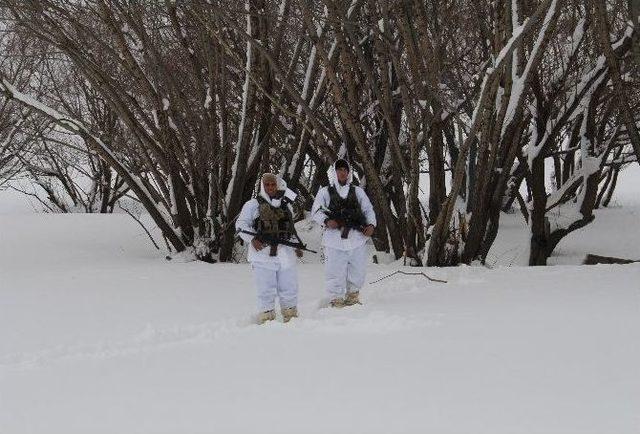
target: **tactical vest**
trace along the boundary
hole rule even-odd
[[[254,224],[254,228],[258,234],[267,236],[273,238],[284,240],[289,240],[294,233],[293,218],[289,209],[286,203],[282,203],[281,207],[276,207],[272,205],[265,199],[261,195],[256,198],[259,204],[259,215]]]
[[[338,193],[336,188],[332,185],[327,188],[328,189],[330,200],[328,208],[332,212],[349,214],[353,220],[357,220],[364,224],[365,219],[358,201],[356,193],[355,186],[350,185],[348,194],[346,198],[342,198]]]

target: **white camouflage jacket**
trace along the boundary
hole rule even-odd
[[[275,269],[279,268],[288,268],[296,264],[296,257],[294,248],[278,244],[276,256],[269,256],[270,250],[268,246],[259,251],[255,250],[251,242],[254,236],[240,232],[239,236],[248,244],[248,261],[255,265],[265,268]],[[251,232],[255,232],[254,223],[259,216],[259,203],[257,199],[253,198],[245,203],[236,222],[236,230],[245,230]],[[260,192],[260,196],[277,208],[281,205],[281,199],[271,199],[266,193],[261,182]],[[278,177],[278,190],[287,190],[286,182]],[[292,206],[288,205],[290,210]]]
[[[323,210],[328,208],[330,201],[330,195],[327,185],[319,190],[315,198],[311,213],[312,219],[324,227],[322,243],[324,246],[340,250],[349,250],[357,248],[365,244],[368,238],[359,231],[355,230],[349,231],[348,239],[341,239],[341,229],[331,229],[325,226],[324,222],[327,217]],[[355,191],[358,202],[365,217],[367,223],[376,226],[377,222],[373,207],[367,195],[363,189],[355,185]],[[340,197],[345,198],[347,197],[352,180],[352,169],[349,170],[349,178],[345,185],[340,185],[336,178],[335,163],[327,171],[330,185],[334,186]]]

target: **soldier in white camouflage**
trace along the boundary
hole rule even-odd
[[[298,286],[296,257],[302,257],[302,250],[289,246],[265,241],[268,240],[296,241],[296,237],[291,206],[285,197],[285,192],[292,193],[287,187],[285,182],[274,174],[267,173],[262,176],[260,192],[256,198],[250,200],[244,205],[235,225],[241,238],[248,243],[248,259],[252,266],[257,289],[258,307],[258,323],[262,324],[276,318],[275,303],[278,297],[284,323],[298,316],[297,308]],[[251,236],[248,232],[256,234]]]
[[[363,189],[352,184],[353,177],[350,165],[345,159],[339,159],[328,170],[329,185],[320,189],[317,194],[312,209],[312,218],[325,228],[322,242],[326,256],[325,271],[326,289],[330,297],[330,306],[339,307],[360,304],[359,293],[365,281],[368,254],[366,243],[373,233],[377,222],[371,202]]]

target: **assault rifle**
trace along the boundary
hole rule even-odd
[[[338,209],[333,211],[323,206],[321,210],[326,214],[328,220],[335,220],[340,228],[342,229],[341,236],[342,239],[347,239],[351,229],[355,229],[362,232],[367,225],[366,220],[361,211],[347,208]]]
[[[277,246],[278,244],[287,246],[291,247],[312,253],[317,254],[317,251],[312,250],[307,248],[305,244],[302,243],[302,241],[296,242],[280,239],[263,234],[258,233],[240,229],[239,228],[236,234],[242,233],[254,236],[256,238],[262,242],[262,243],[270,245],[270,256],[277,256]]]

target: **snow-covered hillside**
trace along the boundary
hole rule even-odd
[[[4,215],[0,216],[0,433],[244,433],[251,432],[274,433],[638,433],[640,426],[640,266],[546,267],[421,269],[433,276],[448,280],[447,284],[430,283],[421,276],[395,276],[364,288],[363,305],[342,310],[318,309],[324,299],[322,266],[309,258],[300,266],[301,317],[286,325],[278,322],[260,326],[252,324],[254,289],[248,264],[211,265],[195,262],[168,261],[152,247],[142,229],[126,215]],[[397,270],[397,266],[370,266],[369,282]]]

